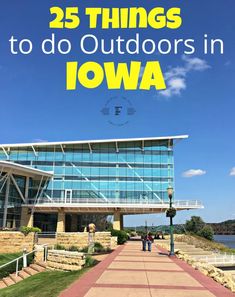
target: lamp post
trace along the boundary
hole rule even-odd
[[[148,232],[147,220],[145,220],[145,229],[146,234],[147,236]]]
[[[174,245],[173,228],[173,217],[174,216],[170,215],[170,256],[173,256],[174,254]],[[172,201],[173,193],[173,189],[170,185],[167,189],[169,201],[169,208],[171,211],[172,207]]]

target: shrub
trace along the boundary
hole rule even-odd
[[[86,256],[85,264],[84,267],[90,267],[95,266],[98,262],[98,261],[90,256]]]
[[[126,232],[122,230],[117,230],[113,229],[111,232],[112,237],[113,236],[117,236],[117,242],[119,245],[123,244],[128,240],[128,236]]]
[[[37,233],[41,232],[41,229],[37,227],[32,227],[22,226],[20,229],[21,232],[25,235],[27,235],[32,232]]]
[[[110,252],[111,250],[110,248],[106,248],[101,244],[99,242],[95,242],[94,245],[94,251],[95,253]],[[88,246],[78,249],[79,252],[88,253],[89,247],[90,246]]]
[[[81,252],[87,253],[88,251],[88,246],[86,246],[80,249],[78,250]]]
[[[191,219],[186,221],[185,227],[186,231],[196,234],[205,226],[205,222],[200,218],[202,217],[196,216],[192,216]]]
[[[131,231],[130,234],[131,237],[135,237],[138,236],[137,232],[133,231]]]
[[[196,234],[211,241],[213,240],[214,231],[213,230],[211,226],[207,225],[206,225]]]
[[[65,250],[65,247],[63,245],[57,244],[54,246],[55,251],[56,250]]]
[[[95,242],[94,245],[94,251],[99,253],[100,252],[105,252],[106,250],[101,243],[97,242]]]
[[[70,246],[68,249],[68,251],[78,251],[79,250],[77,246]]]

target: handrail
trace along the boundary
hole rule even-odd
[[[22,259],[23,259],[23,267],[26,268],[27,266],[27,256],[39,250],[37,248],[28,253],[25,253],[25,249],[23,252],[23,255],[4,264],[0,266],[0,270],[5,267],[15,262],[16,262],[16,276],[18,276],[19,260]],[[47,249],[47,248],[49,244],[42,244],[44,245],[40,245],[43,247]],[[46,255],[45,256],[46,258]]]
[[[169,204],[168,200],[164,200],[160,201],[156,199],[120,199],[112,198],[108,199],[105,201],[101,199],[93,198],[95,199],[89,198],[73,198],[71,201],[67,202],[63,199],[55,198],[51,200],[45,198],[41,198],[37,203],[37,205],[58,204],[70,205],[77,204],[88,204],[86,205],[95,204],[99,205],[106,204],[110,204],[108,205],[117,204],[145,204],[158,205],[160,206]],[[202,202],[198,200],[176,200],[174,201],[173,202],[173,206],[178,207],[202,207]],[[35,200],[33,199],[28,199],[29,204]]]
[[[213,254],[215,255],[201,257],[200,260],[204,261],[210,264],[229,264],[234,265],[235,263],[235,255],[233,254],[226,254],[220,253],[218,254]]]

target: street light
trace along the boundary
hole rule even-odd
[[[170,218],[170,256],[173,256],[174,254],[174,245],[173,228],[173,218],[175,215],[175,209],[172,208],[172,201],[173,193],[173,189],[170,185],[167,189],[169,201],[169,215],[168,215]]]

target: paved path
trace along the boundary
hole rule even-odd
[[[115,251],[108,256],[101,262],[63,292],[59,297],[158,297],[216,297],[234,297],[235,295],[225,288],[209,278],[194,269],[184,262],[174,257],[169,258],[163,251],[153,247],[152,252],[141,252],[141,242],[128,242],[126,245],[118,247]]]

